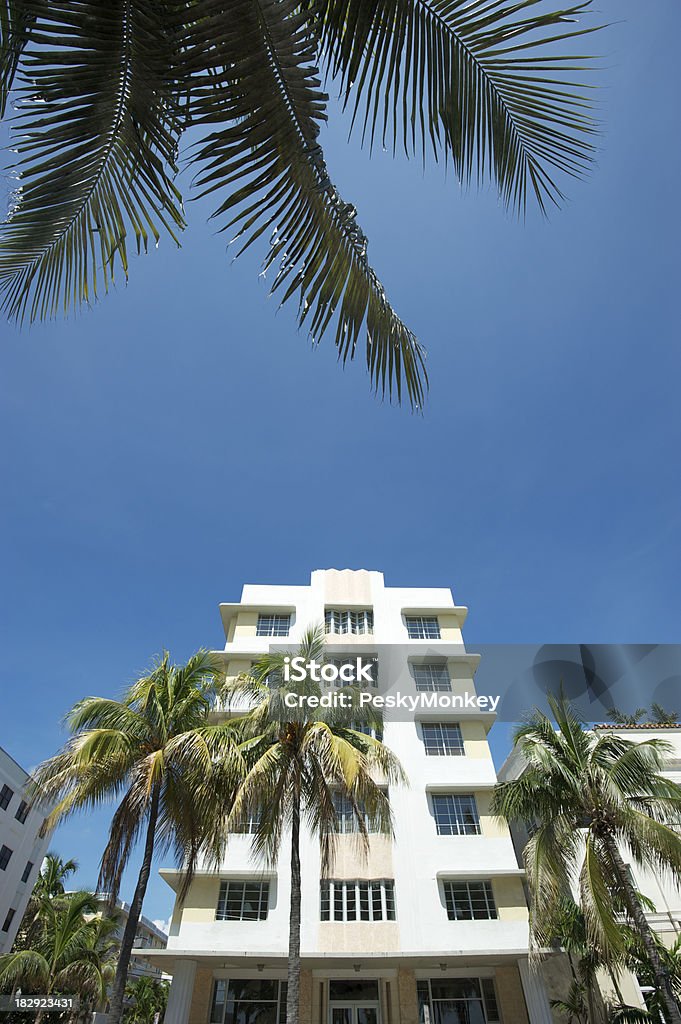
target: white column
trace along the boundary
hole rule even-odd
[[[553,1018],[543,981],[538,969],[530,967],[527,958],[518,959],[518,967],[528,1012],[529,1024],[553,1024]]]
[[[164,1020],[166,1024],[187,1024],[193,993],[197,962],[183,959],[175,962],[175,968],[169,992],[168,1001]]]

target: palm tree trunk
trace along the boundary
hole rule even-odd
[[[291,850],[291,884],[287,997],[286,1020],[287,1024],[299,1024],[300,971],[301,890],[300,847],[300,804],[301,798],[299,780],[297,778],[293,796]]]
[[[109,1024],[120,1024],[123,1013],[123,1001],[129,966],[131,951],[133,947],[151,869],[159,805],[160,791],[158,784],[155,784],[152,793],[143,859],[123,934],[111,998],[109,1017]]]
[[[681,1013],[673,991],[671,979],[659,955],[654,937],[630,877],[629,872],[620,854],[616,841],[609,832],[602,832],[601,835],[614,869],[620,882],[625,904],[635,927],[642,939],[653,973],[656,987],[664,1006],[666,1024],[681,1024]]]

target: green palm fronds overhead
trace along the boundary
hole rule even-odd
[[[45,319],[93,301],[120,274],[127,278],[131,247],[139,253],[166,236],[178,243],[185,221],[178,181],[178,155],[183,133],[191,126],[193,143],[188,152],[192,195],[211,196],[216,222],[242,250],[258,243],[280,300],[297,299],[299,320],[315,341],[331,333],[342,363],[363,350],[372,384],[379,393],[421,406],[427,385],[423,348],[393,308],[367,256],[368,244],[353,206],[334,186],[318,139],[329,101],[321,80],[338,90],[361,139],[445,162],[462,182],[492,180],[504,204],[521,213],[533,199],[542,211],[563,199],[563,179],[582,176],[592,159],[595,128],[588,91],[580,81],[591,58],[572,53],[576,40],[596,30],[586,19],[592,0],[554,10],[547,0],[320,0],[314,3],[291,0],[71,0],[0,0],[0,112],[10,117],[15,185],[8,216],[0,229],[0,294],[4,313],[11,319]]]

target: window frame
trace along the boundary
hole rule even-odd
[[[425,1024],[424,1005],[428,1006],[430,1024],[439,1024],[441,1017],[434,1012],[434,1003],[457,1004],[477,1004],[481,1006],[486,1024],[501,1024],[498,999],[494,978],[489,976],[483,977],[472,975],[467,977],[433,978],[417,978],[417,997],[419,1024]],[[447,982],[475,984],[478,990],[477,995],[469,996],[433,997],[433,983],[443,987]]]
[[[412,672],[417,692],[451,692],[451,677],[446,663],[432,662],[412,663]],[[419,679],[420,675],[429,677]]]
[[[405,623],[409,640],[441,640],[441,629],[438,615],[405,615]]]
[[[14,918],[16,913],[16,909],[11,907],[8,910],[2,926],[1,931],[7,933],[10,929]]]
[[[285,1024],[287,984],[286,980],[265,978],[259,979],[243,979],[238,977],[214,978],[208,1017],[208,1024],[224,1024],[227,1008],[231,1004],[233,1016],[233,1010],[237,1005],[248,1003],[258,1005],[276,1005],[276,1024]],[[246,982],[252,982],[257,980],[270,981],[276,986],[277,999],[242,999],[230,998],[230,985],[242,984]],[[217,1000],[218,989],[222,989],[223,996],[221,1001]],[[223,1007],[219,1017],[215,1012],[218,1006]]]
[[[256,628],[256,636],[261,637],[288,637],[290,634],[291,622],[291,613],[259,613]]]
[[[256,923],[268,920],[271,890],[270,885],[270,880],[251,877],[243,878],[234,878],[220,879],[218,894],[218,899],[215,912],[215,920],[221,922]],[[259,894],[257,900],[257,916],[244,917],[246,902],[254,902],[252,897],[247,901],[246,894],[249,887],[259,889]],[[234,901],[235,897],[230,900],[230,887],[235,887],[242,886],[240,901],[239,916],[228,916],[228,904]]]
[[[498,920],[498,909],[496,903],[491,879],[474,879],[453,878],[442,880],[442,888],[448,920],[457,922],[467,921]],[[465,900],[458,899],[454,892],[454,888],[458,888],[460,892],[465,889]],[[457,913],[458,908],[467,902],[468,913]],[[484,914],[475,912],[484,907]],[[476,888],[480,890],[479,894],[475,893]]]
[[[0,809],[5,810],[8,808],[14,795],[14,791],[10,786],[5,783],[0,790]]]
[[[352,608],[324,607],[324,625],[325,635],[357,635],[368,636],[374,634],[374,613],[372,607],[362,608]]]
[[[331,832],[336,835],[358,835],[360,831],[357,819],[348,796],[338,790],[333,790],[332,799],[339,826]],[[359,805],[360,812],[364,818],[367,834],[379,834],[376,821],[368,815],[366,809]],[[388,794],[387,788],[381,787],[387,798]]]
[[[16,820],[23,824],[25,823],[31,810],[31,806],[25,799],[21,799],[14,816]]]
[[[480,817],[475,793],[441,792],[439,793],[431,793],[431,805],[438,835],[453,836],[462,836],[481,835]],[[463,806],[463,801],[469,801],[473,812],[474,821],[472,825],[465,821],[466,813]],[[438,815],[438,802],[443,800],[452,801],[452,805],[445,809],[448,813]],[[455,817],[457,812],[460,817]]]
[[[14,851],[5,844],[0,845],[0,870],[6,870]]]
[[[34,867],[36,863],[29,860],[27,862],[21,877],[21,882],[26,884]]]
[[[320,879],[320,890],[319,917],[321,923],[371,923],[394,922],[396,918],[395,879]]]
[[[434,722],[428,721],[421,721],[421,735],[425,755],[430,757],[451,756],[465,756],[465,743],[459,722],[438,721]],[[448,742],[452,737],[447,733],[453,733],[453,742]],[[435,730],[439,730],[439,734]]]

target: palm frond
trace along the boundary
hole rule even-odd
[[[400,142],[408,155],[420,147],[425,158],[427,148],[451,161],[462,183],[490,176],[507,206],[524,211],[529,193],[534,195],[542,211],[564,198],[554,175],[581,177],[592,159],[595,125],[584,86],[573,80],[590,65],[591,57],[565,54],[565,42],[595,31],[595,27],[573,27],[592,5],[586,0],[558,10],[550,10],[542,0],[325,0],[320,5],[321,39],[328,52],[331,73],[340,78],[346,105],[355,94],[353,120],[361,118],[363,135],[373,143],[378,133],[383,144]]]
[[[59,0],[31,0],[35,20],[19,66],[18,115],[12,129],[19,158],[13,169],[18,181],[15,201],[0,232],[0,289],[3,309],[11,318],[44,318],[93,300],[100,289],[108,290],[117,264],[128,275],[128,234],[134,234],[138,251],[165,230],[174,240],[184,223],[178,191],[172,183],[179,133],[175,49],[166,0],[113,0],[104,4],[89,0],[75,4]]]
[[[22,0],[0,0],[0,117],[4,117],[8,98],[14,79],[18,65],[28,40],[34,21],[31,5]]]
[[[189,72],[204,77],[203,88],[194,87],[193,122],[200,125],[223,125],[202,140],[193,157],[201,167],[197,180],[201,196],[229,191],[212,215],[223,222],[222,230],[235,230],[243,250],[267,232],[271,236],[262,274],[273,271],[272,291],[282,293],[282,303],[298,294],[298,319],[316,342],[335,323],[334,339],[341,363],[353,357],[364,333],[366,361],[372,384],[380,393],[401,398],[403,387],[413,408],[422,406],[426,381],[423,353],[413,333],[399,320],[366,256],[367,238],[357,224],[355,207],[343,201],[330,179],[318,139],[320,122],[326,119],[325,96],[321,91],[308,15],[294,0],[235,0],[226,13],[223,3],[205,0],[197,6],[197,23],[194,35],[195,64],[188,57]],[[207,55],[206,40],[212,43]]]

